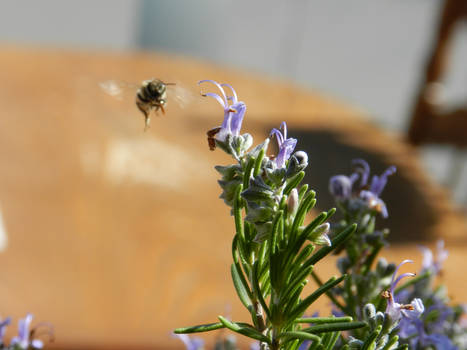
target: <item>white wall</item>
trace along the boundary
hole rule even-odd
[[[55,0],[1,0],[0,5],[0,42],[14,42],[23,44],[44,45],[68,47],[119,49],[135,49],[139,23],[138,20],[140,12],[140,1],[124,0],[81,0],[77,1]]]

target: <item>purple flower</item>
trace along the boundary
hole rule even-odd
[[[174,334],[174,336],[180,339],[185,345],[187,350],[202,350],[204,346],[204,341],[200,338],[196,338],[198,337],[191,338],[186,334]]]
[[[435,313],[437,314],[437,318],[427,323],[427,330],[431,333],[443,333],[445,329],[445,325],[450,321],[448,321],[455,313],[453,309],[440,299],[435,297],[431,300],[432,304],[427,308],[426,313],[428,315]]]
[[[344,175],[337,175],[330,178],[329,189],[332,195],[338,200],[345,200],[350,198],[352,193],[352,182],[350,178]]]
[[[413,349],[418,349],[417,343],[423,348],[430,346],[434,346],[435,349],[450,350],[456,350],[458,349],[447,336],[443,334],[437,333],[428,334],[425,329],[423,321],[419,318],[409,319],[406,318],[401,320],[399,324],[399,336],[403,339],[407,339]]]
[[[11,323],[11,319],[12,318],[8,317],[2,321],[0,318],[0,344],[3,344],[3,339],[6,331],[6,327]]]
[[[254,341],[256,342],[252,342],[249,347],[250,350],[259,350],[261,349],[260,344],[260,342],[258,341]]]
[[[394,296],[394,292],[397,284],[404,278],[409,276],[412,277],[416,275],[413,273],[405,273],[397,276],[398,271],[404,264],[409,263],[413,263],[413,260],[405,260],[396,267],[392,277],[389,291],[384,292],[383,295],[387,300],[387,304],[386,313],[389,314],[394,321],[400,320],[403,316],[404,317],[411,319],[419,317],[424,311],[424,306],[421,299],[416,298],[412,300],[411,304],[400,304],[395,301]]]
[[[25,318],[18,321],[18,336],[14,337],[11,341],[10,345],[16,345],[23,349],[28,349],[30,346],[36,349],[41,349],[43,346],[43,342],[38,339],[30,339],[30,335],[29,328],[33,318],[33,314],[27,314]]]
[[[228,135],[239,136],[239,134],[246,109],[245,103],[237,100],[237,95],[234,89],[228,84],[220,84],[212,80],[202,80],[197,83],[200,84],[207,82],[214,84],[219,90],[221,94],[220,95],[213,93],[204,93],[201,95],[212,97],[218,101],[224,109],[224,119],[220,128],[216,133],[215,138],[219,141],[224,142]],[[232,93],[231,97],[226,93],[225,88],[226,86]],[[228,104],[230,100],[231,104]]]
[[[275,160],[277,168],[285,168],[285,162],[291,157],[292,153],[296,146],[297,140],[293,138],[287,138],[287,127],[285,122],[282,122],[279,130],[274,128],[272,130],[270,134],[270,138],[271,137],[275,136],[276,138],[279,150]]]
[[[410,304],[399,304],[394,299],[394,290],[399,281],[408,276],[416,276],[412,273],[406,273],[396,276],[402,265],[414,262],[410,260],[405,260],[398,265],[392,277],[389,291],[382,294],[388,299],[387,304],[386,313],[390,315],[393,321],[399,321],[399,334],[401,338],[408,340],[413,348],[417,348],[416,345],[418,343],[424,347],[434,345],[436,349],[451,350],[455,350],[456,348],[448,337],[442,334],[433,333],[427,335],[423,322],[420,317],[425,310],[422,300],[418,298],[413,299]]]
[[[387,182],[387,177],[397,172],[395,166],[391,166],[387,169],[379,176],[374,175],[369,184],[370,172],[370,168],[367,162],[362,159],[356,159],[352,161],[354,171],[350,176],[338,175],[331,177],[329,184],[329,189],[332,195],[339,201],[349,201],[349,207],[361,208],[362,203],[365,208],[381,213],[384,218],[388,217],[386,205],[380,196]]]
[[[422,267],[422,271],[431,271],[434,275],[438,274],[442,268],[442,263],[447,259],[448,255],[448,251],[444,247],[444,240],[438,240],[437,243],[436,258],[433,257],[433,253],[429,248],[422,246],[418,248],[422,251],[423,256]]]

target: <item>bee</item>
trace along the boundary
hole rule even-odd
[[[110,80],[99,84],[102,90],[108,94],[120,100],[123,92],[126,88],[133,88],[134,92],[136,89],[135,102],[136,106],[142,113],[145,119],[145,132],[150,126],[150,119],[152,112],[156,113],[160,110],[165,115],[165,107],[167,104],[169,95],[180,107],[184,107],[187,102],[192,99],[192,93],[185,88],[179,86],[175,83],[168,83],[156,78],[150,78],[152,79],[145,80],[139,85]],[[172,88],[173,91],[168,91],[168,87]]]
[[[167,102],[167,85],[176,85],[173,83],[165,83],[158,79],[150,79],[142,82],[142,86],[137,90],[136,97],[136,104],[140,111],[144,114],[145,120],[145,131],[149,127],[150,119],[150,115],[153,110],[156,112],[160,109],[163,114],[165,114],[164,106]]]

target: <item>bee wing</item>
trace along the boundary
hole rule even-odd
[[[99,88],[107,94],[119,100],[123,100],[124,96],[128,94],[132,94],[134,95],[139,87],[139,85],[130,83],[124,81],[112,80],[108,80],[99,83]]]
[[[167,93],[169,103],[173,103],[177,105],[181,108],[185,108],[191,104],[192,104],[195,98],[195,93],[182,84],[177,82],[173,84],[167,85],[168,92]]]

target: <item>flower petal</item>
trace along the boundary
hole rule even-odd
[[[235,91],[231,85],[226,83],[222,83],[224,84],[220,84],[223,88],[224,86],[228,87],[232,92],[232,96],[231,97],[227,96],[227,99],[232,101],[233,104],[236,104],[238,100],[237,95]]]
[[[244,115],[246,111],[246,106],[243,102],[239,102],[231,106],[232,108],[236,110],[236,112],[228,112],[231,113],[230,128],[231,133],[235,136],[238,136],[240,132]]]
[[[355,159],[352,161],[352,165],[354,168],[354,172],[360,175],[360,180],[361,178],[360,184],[362,187],[367,185],[369,175],[370,171],[370,168],[368,164],[365,160],[361,159]]]
[[[203,96],[207,96],[212,97],[218,101],[224,109],[224,111],[227,107],[227,106],[224,102],[220,96],[214,93],[211,93],[207,92],[209,93],[204,93]]]
[[[202,83],[209,82],[215,85],[220,91],[224,99],[224,103],[223,104],[225,107],[228,106],[228,102],[227,97],[224,90],[221,85],[222,84],[217,83],[217,82],[212,80],[206,79],[207,80],[202,80],[198,82],[198,85],[201,85]],[[202,95],[207,95],[203,93],[202,93]]]

